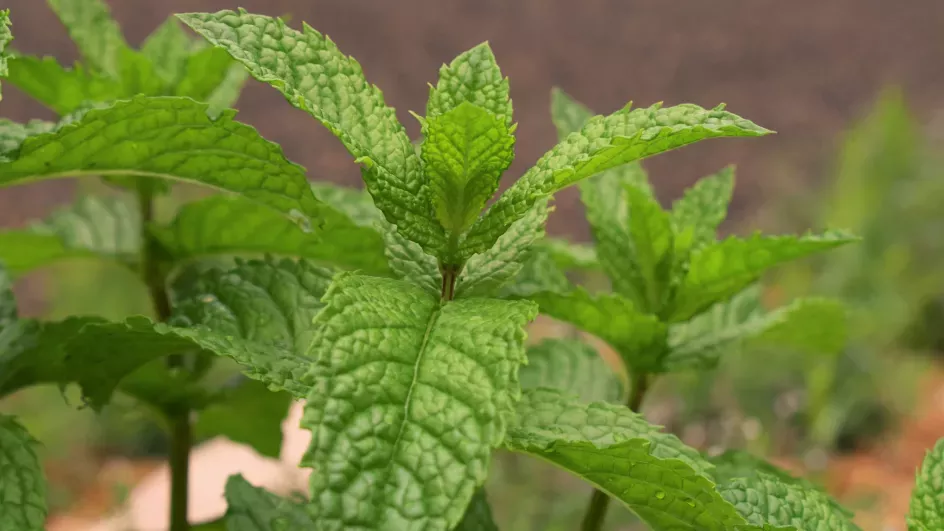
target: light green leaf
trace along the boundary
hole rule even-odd
[[[123,48],[118,52],[119,60],[119,83],[122,99],[138,95],[155,96],[165,95],[166,86],[153,63],[139,51],[128,48]]]
[[[687,320],[715,303],[726,300],[760,278],[766,270],[781,264],[856,241],[854,237],[840,231],[831,231],[820,235],[809,234],[801,236],[766,236],[758,233],[746,239],[731,237],[696,250],[691,255],[687,274],[679,287],[672,307],[671,320],[676,322]]]
[[[119,262],[130,266],[134,264],[140,247],[140,230],[138,216],[133,205],[121,199],[112,197],[82,196],[72,206],[55,211],[45,220],[24,229],[0,231],[0,260],[5,261],[12,275],[17,276],[62,259],[96,257]]]
[[[122,88],[115,80],[100,76],[88,71],[79,64],[75,64],[72,69],[63,68],[54,57],[39,58],[28,56],[18,56],[10,59],[8,81],[33,98],[60,115],[65,115],[81,109],[87,102],[109,101],[120,98],[123,94]]]
[[[206,98],[211,115],[215,115],[226,109],[234,107],[249,76],[248,73],[242,65],[237,63],[232,63],[226,71],[224,78]]]
[[[324,182],[312,182],[311,187],[316,197],[326,203],[332,205],[360,226],[373,227],[378,222],[384,220],[382,213],[376,208],[370,195],[362,189],[347,187]]]
[[[314,316],[323,305],[321,299],[331,278],[331,272],[304,262],[264,260],[239,261],[233,270],[212,269],[193,276],[184,276],[175,287],[174,314],[169,324],[155,323],[144,317],[131,317],[123,322],[88,324],[66,344],[69,354],[65,363],[83,389],[83,394],[93,408],[100,408],[125,376],[150,361],[171,355],[202,351],[232,358],[243,365],[245,375],[266,383],[273,392],[283,389],[297,397],[304,397],[311,388],[311,380],[305,377],[313,361],[309,349],[313,332],[311,323]]]
[[[548,339],[527,349],[528,364],[519,371],[522,389],[550,388],[558,390],[568,395],[575,395],[583,402],[609,401],[619,401],[623,395],[623,386],[613,369],[609,366],[592,346],[575,339]]]
[[[687,229],[692,231],[690,247],[697,248],[715,241],[717,228],[724,220],[727,214],[728,205],[732,197],[734,185],[734,166],[729,166],[714,174],[702,178],[692,187],[686,190],[682,198],[674,202],[671,213],[672,224],[677,234],[681,233]]]
[[[431,196],[437,217],[445,230],[456,240],[476,220],[485,204],[498,188],[500,177],[513,160],[515,137],[499,117],[482,108],[463,101],[456,107],[442,114],[429,117],[424,125],[424,140],[422,146],[422,158],[424,162],[424,170],[429,180]]]
[[[190,97],[199,101],[206,101],[224,82],[230,74],[231,69],[235,66],[244,73],[243,80],[246,76],[245,69],[235,63],[226,51],[213,47],[208,47],[197,51],[187,57],[183,75],[174,88],[174,95]]]
[[[12,156],[15,160],[0,164],[0,187],[44,179],[90,175],[132,175],[188,181],[238,193],[275,209],[295,220],[306,229],[317,229],[325,206],[312,195],[303,169],[285,159],[280,147],[265,140],[253,128],[234,121],[235,111],[226,111],[214,120],[207,115],[207,105],[187,98],[161,97],[153,98],[137,97],[128,101],[119,101],[105,108],[89,110],[80,120],[48,133],[28,138]]]
[[[667,344],[667,327],[654,315],[641,312],[627,299],[617,294],[606,294],[592,295],[581,287],[567,293],[541,292],[526,297],[538,303],[541,313],[573,325],[605,341],[617,350],[626,365],[633,370],[648,371],[658,370],[666,354]]]
[[[457,107],[463,102],[468,102],[486,110],[504,121],[506,127],[512,127],[512,103],[510,99],[508,78],[503,77],[489,44],[485,42],[457,56],[448,66],[444,65],[440,68],[437,86],[431,87],[426,111],[427,119],[437,115],[444,114]]]
[[[546,201],[539,201],[528,214],[511,226],[507,232],[500,237],[492,248],[481,254],[471,257],[461,272],[456,289],[456,297],[493,296],[506,284],[517,277],[533,254],[533,247],[544,235],[544,225],[551,207],[548,206]]]
[[[193,42],[173,16],[166,20],[147,37],[141,47],[141,53],[153,64],[155,71],[167,86],[175,86],[186,71],[187,62],[191,52]]]
[[[846,517],[848,512],[840,507],[822,491],[806,487],[800,483],[759,471],[751,478],[736,478],[719,486],[718,491],[749,523],[762,530],[791,531],[821,530],[838,531],[862,531]]]
[[[564,272],[555,262],[547,249],[535,247],[523,263],[520,270],[510,283],[503,287],[500,292],[502,298],[528,298],[537,293],[546,292],[563,294],[571,290],[572,286]],[[469,260],[471,264],[477,257],[474,257]]]
[[[643,308],[653,313],[661,311],[671,279],[673,260],[674,235],[669,216],[661,207],[656,199],[642,190],[630,185],[626,189],[628,208],[629,234],[631,238],[635,268],[641,276],[642,284],[635,287],[636,292],[645,294],[646,303]]]
[[[121,51],[129,49],[116,22],[112,19],[107,5],[101,0],[46,0],[48,4],[66,28],[69,34],[85,61],[94,70],[116,79],[119,77]]]
[[[394,226],[384,220],[380,225],[382,227],[385,244],[385,255],[395,277],[409,282],[419,286],[429,293],[436,295],[440,294],[442,290],[442,277],[437,260],[434,256],[425,253],[420,246],[401,235]]]
[[[932,450],[927,453],[916,476],[916,484],[911,496],[910,510],[907,518],[909,531],[930,531],[941,528],[944,523],[944,439],[940,439]]]
[[[22,124],[3,119],[0,119],[0,163],[5,162],[8,155],[17,150],[17,149],[27,137],[51,131],[56,129],[57,125],[53,123],[39,120],[32,120],[26,124]]]
[[[232,475],[226,482],[225,493],[228,509],[226,518],[226,531],[271,531],[278,529],[304,530],[313,528],[314,524],[306,512],[304,505],[275,495],[262,488],[253,486],[240,475]]]
[[[614,290],[628,297],[635,303],[642,306],[646,304],[646,294],[638,288],[644,283],[635,259],[628,224],[628,207],[624,190],[631,185],[652,195],[646,172],[639,163],[635,162],[609,170],[597,176],[582,181],[578,184],[580,195],[596,246],[596,250],[602,269],[610,279]],[[552,94],[552,118],[558,130],[559,139],[563,141],[572,133],[579,131],[592,116],[592,112],[559,89],[553,89]]]
[[[664,109],[657,104],[645,109],[632,110],[625,108],[606,117],[593,117],[580,131],[571,134],[541,158],[525,175],[509,188],[473,227],[462,242],[462,251],[468,255],[483,252],[515,221],[524,215],[535,201],[601,172],[650,156],[706,139],[720,137],[763,136],[771,132],[736,115],[724,111],[722,106],[708,110],[692,104],[684,104]]]
[[[456,531],[498,531],[498,528],[494,521],[485,490],[480,488],[476,492],[467,508],[462,520],[454,529]]]
[[[268,207],[238,196],[215,196],[183,206],[169,226],[152,228],[152,232],[161,242],[175,260],[183,261],[210,255],[237,255],[270,253],[276,255],[298,257],[362,270],[375,274],[386,274],[389,270],[380,233],[371,228],[359,227],[342,213],[325,208],[323,212],[331,213],[333,220],[325,229],[316,233],[303,232],[289,219]]]
[[[254,380],[244,380],[236,388],[224,393],[221,399],[200,412],[194,427],[195,435],[200,438],[206,438],[222,435],[235,442],[249,445],[262,456],[278,458],[282,444],[282,422],[287,413],[292,397],[286,392],[271,392],[262,382]]]
[[[419,159],[410,140],[392,108],[387,106],[379,89],[367,82],[358,62],[343,54],[331,40],[307,25],[300,31],[290,28],[281,20],[240,10],[177,15],[181,20],[214,45],[225,49],[232,57],[245,66],[253,77],[274,87],[282,93],[291,104],[309,113],[329,129],[361,164],[364,181],[377,206],[402,235],[431,253],[445,246],[445,236],[432,208]]]
[[[10,29],[11,23],[9,15],[9,9],[0,10],[0,77],[7,77],[9,73],[8,68],[8,60],[6,48],[13,39],[12,33]],[[0,100],[2,100],[2,91],[0,91]]]
[[[13,417],[0,415],[0,446],[3,450],[0,454],[0,483],[2,490],[0,497],[0,512],[3,516],[0,526],[1,531],[42,531],[45,527],[45,522],[47,514],[46,485],[42,467],[36,454],[35,447],[38,443]]]
[[[546,250],[550,255],[555,263],[563,270],[584,270],[589,271],[598,270],[600,267],[595,248],[591,246],[580,244],[557,238],[546,237],[538,243],[538,246]]]
[[[519,393],[517,369],[524,360],[524,327],[534,316],[536,308],[530,302],[470,299],[441,303],[439,297],[403,281],[344,274],[338,276],[325,297],[328,306],[317,316],[312,350],[321,354],[313,374],[315,384],[309,397],[302,425],[313,431],[312,445],[302,464],[331,474],[316,473],[311,476],[312,515],[323,529],[404,529],[451,530],[459,523],[476,489],[484,482],[492,449],[501,443]]]
[[[660,427],[649,424],[639,415],[622,406],[604,403],[584,404],[574,397],[546,389],[527,391],[518,405],[517,425],[510,428],[504,444],[511,450],[524,453],[543,459],[580,477],[627,506],[655,531],[730,531],[747,522],[717,493],[709,475],[712,466],[693,449],[686,446],[674,436],[660,432]]]

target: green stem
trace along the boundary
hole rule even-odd
[[[581,531],[598,531],[602,529],[605,519],[610,501],[610,496],[601,490],[595,490],[592,495],[585,514],[581,527]],[[631,410],[638,413],[640,410],[643,400],[651,382],[648,373],[641,372],[633,374],[631,388],[631,392],[626,403],[627,407]]]
[[[185,406],[176,409],[164,411],[169,427],[170,437],[170,451],[169,460],[171,476],[170,511],[170,531],[189,531],[188,510],[188,500],[189,462],[192,443],[192,428],[190,418],[190,409]],[[153,238],[148,228],[154,217],[153,195],[142,187],[138,192],[141,232],[141,276],[147,287],[158,322],[167,321],[171,315],[171,306],[165,283],[165,278],[162,268],[159,243]],[[182,355],[168,356],[167,364],[170,369],[182,368],[184,364]]]

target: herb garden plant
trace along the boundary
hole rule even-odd
[[[0,252],[7,279],[63,256],[95,256],[118,261],[139,272],[153,299],[154,313],[114,322],[80,315],[53,323],[20,318],[6,286],[0,299],[0,395],[38,383],[79,384],[88,405],[99,410],[116,391],[131,395],[166,417],[171,443],[171,530],[187,529],[187,462],[195,428],[212,419],[203,433],[221,433],[266,449],[245,423],[279,429],[265,401],[285,397],[307,400],[302,426],[313,433],[303,465],[314,469],[305,499],[280,498],[235,476],[227,485],[227,530],[310,529],[495,529],[483,485],[492,453],[499,447],[533,456],[571,472],[597,487],[583,529],[600,529],[609,499],[621,501],[654,530],[855,530],[848,513],[816,488],[744,453],[706,457],[635,413],[653,379],[668,371],[709,366],[726,347],[762,338],[821,349],[820,319],[835,319],[836,306],[813,298],[764,314],[749,290],[763,272],[774,265],[852,241],[842,234],[714,239],[733,185],[729,172],[705,179],[665,213],[652,197],[635,161],[708,138],[766,135],[769,131],[722,109],[691,105],[638,107],[595,117],[557,92],[554,115],[563,139],[490,204],[514,156],[515,130],[508,87],[487,44],[477,46],[442,67],[421,121],[422,137],[416,145],[357,63],[308,25],[300,32],[273,18],[232,11],[177,16],[212,46],[195,48],[172,20],[156,35],[152,53],[130,51],[98,1],[51,0],[85,56],[88,70],[14,56],[0,64],[5,77],[64,115],[59,123],[0,124],[0,186],[74,176],[101,176],[131,192],[130,204],[90,199],[44,223],[1,235]],[[336,135],[360,167],[367,193],[308,184],[305,173],[213,96],[232,81],[229,63],[214,80],[184,66],[210,50],[224,53],[253,77],[274,87]],[[13,417],[1,417],[0,433],[0,530],[42,530],[45,515],[44,484],[31,438]],[[575,264],[589,258],[545,239],[544,224],[555,192],[578,184],[596,239],[595,258],[613,282],[613,293],[598,294],[570,286],[554,259]],[[525,327],[539,311],[570,322],[607,341],[620,353],[629,377],[621,380],[601,369],[593,352],[580,343],[558,339],[525,349]],[[938,445],[919,475],[910,529],[939,529],[944,512],[939,492],[944,446]],[[153,200],[169,180],[198,183],[229,193],[185,205],[169,225],[152,218]],[[209,377],[219,356],[234,359],[249,378],[234,389]],[[207,257],[264,254],[222,267]]]

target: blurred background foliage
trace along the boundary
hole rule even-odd
[[[641,105],[660,100],[714,105],[725,100],[731,109],[781,133],[765,140],[698,145],[645,163],[660,200],[667,205],[697,178],[733,162],[739,164],[732,217],[722,228],[728,233],[781,232],[845,228],[863,237],[863,241],[781,269],[764,280],[765,303],[771,308],[800,295],[835,296],[849,305],[848,346],[831,358],[778,349],[730,351],[713,373],[672,375],[655,387],[644,412],[696,447],[709,451],[741,446],[832,485],[847,456],[857,457],[856,467],[884,459],[917,417],[944,354],[944,126],[928,111],[944,104],[940,60],[944,3],[843,0],[827,3],[804,0],[781,12],[776,0],[760,0],[749,5],[729,0],[676,8],[657,2],[592,1],[455,2],[433,11],[415,1],[396,4],[246,0],[240,4],[252,11],[275,15],[288,13],[323,30],[361,60],[371,80],[381,86],[412,132],[406,109],[422,109],[425,82],[433,81],[438,64],[476,43],[489,38],[511,83],[521,139],[508,181],[554,141],[547,105],[551,85],[559,85],[600,112],[614,110],[631,97]],[[154,418],[123,397],[97,415],[83,407],[76,390],[47,387],[23,391],[0,403],[1,411],[17,413],[44,446],[54,511],[75,511],[108,461],[151,462],[164,454],[164,439]],[[74,259],[32,274],[18,283],[17,293],[29,313],[53,319],[76,313],[118,318],[151,311],[139,279],[122,266]],[[503,530],[573,530],[584,509],[590,490],[546,464],[502,453],[494,462],[488,490]],[[265,136],[284,145],[289,158],[305,165],[313,177],[353,185],[360,180],[336,142],[267,89],[251,85],[240,101],[240,119],[256,125]],[[21,225],[77,195],[115,192],[94,180],[0,191],[0,226]],[[74,54],[63,31],[38,31],[55,23],[38,0],[7,0],[16,20],[17,46],[25,52],[54,54],[65,64]],[[131,39],[143,37],[171,12],[230,8],[233,2],[210,0],[154,2],[108,1]],[[586,243],[587,231],[575,193],[563,193],[550,222],[550,234]],[[6,87],[0,114],[19,120],[51,117]],[[207,192],[177,185],[157,208],[164,221],[182,204]],[[531,328],[531,340],[576,332],[542,318]],[[611,528],[635,529],[628,511],[611,511]],[[573,271],[573,281],[594,286],[602,281],[591,272]],[[845,500],[856,509],[868,510],[875,500],[863,497]],[[923,427],[932,441],[944,433],[943,421]],[[882,469],[879,485],[890,490],[889,470]],[[920,460],[923,442],[910,453]]]

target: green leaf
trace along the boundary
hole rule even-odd
[[[457,56],[448,66],[444,65],[439,69],[439,79],[436,87],[431,87],[426,111],[427,119],[437,115],[444,114],[457,107],[464,101],[484,109],[504,121],[505,127],[512,127],[512,103],[510,99],[508,79],[502,75],[490,46],[486,41]]]
[[[539,201],[528,214],[510,227],[508,231],[499,238],[494,246],[484,253],[471,257],[461,272],[456,289],[456,297],[493,296],[505,285],[517,277],[534,252],[533,246],[545,235],[544,227],[550,208],[545,201]]]
[[[716,466],[712,474],[718,484],[726,484],[737,478],[747,478],[753,480],[757,479],[759,474],[764,474],[772,476],[785,483],[794,484],[805,489],[818,490],[827,497],[835,509],[839,511],[848,518],[852,518],[853,513],[842,506],[826,494],[824,490],[806,479],[797,477],[763,459],[741,450],[728,450],[720,455],[710,458],[710,462]]]
[[[8,66],[8,60],[6,48],[13,39],[12,33],[10,29],[11,23],[9,15],[9,9],[0,10],[0,77],[5,77],[9,75]],[[2,93],[0,93],[0,100],[2,100]]]
[[[715,174],[702,178],[692,187],[686,190],[682,198],[674,202],[671,213],[672,224],[676,233],[681,233],[687,229],[692,231],[691,238],[691,247],[697,248],[715,242],[717,228],[724,220],[727,214],[728,205],[732,197],[734,185],[734,166],[728,166]]]
[[[186,70],[188,58],[191,54],[193,42],[173,16],[166,20],[147,37],[141,47],[141,53],[154,65],[155,71],[167,86],[173,86],[177,84]]]
[[[235,63],[226,51],[213,47],[208,47],[198,51],[187,57],[184,73],[174,89],[174,95],[190,97],[199,101],[206,101],[226,80],[234,66],[244,73],[243,79],[245,79],[245,69]]]
[[[916,476],[916,484],[911,496],[910,510],[907,518],[909,531],[929,531],[940,528],[944,523],[944,439],[940,439],[932,450],[927,453]]]
[[[600,402],[586,404],[571,396],[547,389],[527,391],[518,405],[518,423],[509,429],[505,444],[510,450],[525,453],[545,460],[580,477],[625,505],[634,512],[654,531],[682,530],[713,531],[729,531],[746,522],[719,494],[709,476],[711,466],[693,449],[686,446],[674,436],[660,432],[660,427],[649,424],[639,415],[622,406]]]
[[[101,0],[46,0],[48,4],[62,22],[86,63],[93,69],[117,80],[121,66],[121,51],[129,49],[116,22],[112,19],[107,5]]]
[[[538,303],[541,313],[573,325],[605,341],[617,350],[626,365],[633,370],[649,372],[659,370],[666,352],[667,328],[656,316],[639,311],[629,300],[617,294],[606,294],[592,295],[582,288],[578,288],[568,293],[540,292],[527,297]]]
[[[140,246],[140,231],[138,217],[134,207],[122,199],[111,197],[81,196],[73,206],[55,211],[45,220],[23,229],[0,231],[0,257],[15,277],[62,259],[96,257],[134,265]]]
[[[282,444],[282,422],[288,411],[292,398],[290,394],[283,392],[272,392],[261,382],[254,380],[245,380],[221,397],[221,401],[217,402],[200,412],[194,427],[195,435],[200,438],[206,438],[222,435],[235,442],[249,445],[262,456],[278,458]]]
[[[654,313],[661,311],[671,279],[673,260],[674,235],[669,216],[661,207],[654,197],[631,185],[626,187],[627,202],[628,206],[629,234],[631,238],[635,268],[639,273],[642,283],[635,288],[636,292],[645,294],[646,304],[643,308]]]
[[[638,305],[645,306],[647,302],[646,293],[639,288],[644,282],[636,262],[629,229],[629,209],[624,191],[629,185],[652,195],[647,175],[640,164],[636,162],[615,168],[578,183],[580,195],[596,246],[596,251],[601,267],[610,279],[614,290],[630,299]],[[552,94],[552,118],[558,130],[559,139],[563,141],[572,133],[579,131],[592,116],[592,112],[559,89],[553,89]]]
[[[575,395],[583,402],[607,401],[612,402],[621,400],[623,393],[623,386],[613,370],[592,346],[575,339],[548,339],[527,349],[528,364],[520,370],[520,376],[522,389],[548,388],[558,390],[568,395]]]
[[[537,293],[546,292],[561,294],[568,292],[572,287],[564,272],[556,263],[547,249],[535,247],[530,254],[524,261],[518,273],[500,292],[502,298],[528,298]],[[477,257],[473,257],[469,263],[473,263]],[[509,233],[515,234],[510,230],[504,237]]]
[[[631,110],[627,107],[606,117],[593,117],[580,131],[571,134],[541,158],[525,175],[509,188],[473,227],[462,242],[462,249],[466,256],[485,251],[515,221],[524,215],[535,201],[601,172],[650,156],[706,139],[720,137],[763,136],[771,132],[736,115],[724,111],[722,105],[709,111],[691,103],[663,109],[656,105],[643,109]]]
[[[380,224],[383,229],[383,236],[385,243],[385,255],[395,277],[419,286],[429,293],[436,295],[440,294],[442,289],[442,275],[439,269],[438,261],[434,256],[425,253],[420,245],[409,240],[398,232],[395,226],[390,224],[385,220]]]
[[[515,137],[503,122],[502,118],[470,103],[462,102],[456,107],[442,114],[430,117],[425,121],[422,154],[424,170],[429,180],[433,204],[438,218],[444,229],[456,239],[476,220],[485,204],[498,188],[500,177],[513,160]]]
[[[13,322],[0,328],[0,398],[23,388],[39,384],[58,384],[62,386],[75,379],[76,374],[65,362],[68,352],[66,345],[72,339],[88,324],[102,322],[96,318],[72,317],[60,322],[41,322],[25,319]]]
[[[226,518],[226,531],[271,531],[277,529],[305,530],[314,528],[314,524],[307,514],[303,505],[275,495],[262,488],[253,486],[240,475],[233,475],[228,479],[225,489],[225,496],[228,506]]]
[[[139,51],[128,48],[119,49],[119,83],[122,99],[138,95],[155,96],[165,95],[166,86],[153,63]]]
[[[801,236],[766,236],[758,233],[746,239],[731,237],[696,250],[691,254],[687,274],[678,289],[670,317],[672,321],[684,321],[701,312],[713,304],[728,299],[759,279],[766,270],[781,264],[856,241],[854,237],[842,232],[832,231],[819,235],[808,234]]]
[[[88,71],[79,64],[75,64],[71,69],[64,68],[54,57],[39,58],[28,56],[19,56],[9,59],[8,81],[33,98],[60,115],[64,115],[77,111],[89,102],[100,102],[118,99],[123,95],[121,86],[114,80],[100,76]]]
[[[557,238],[546,237],[537,244],[547,251],[555,263],[563,270],[582,270],[591,271],[598,270],[600,266],[595,248],[591,246],[580,244]]]
[[[79,120],[49,133],[27,138],[13,155],[14,160],[0,164],[0,187],[43,179],[92,175],[132,175],[188,181],[238,193],[282,212],[310,231],[326,209],[312,194],[302,168],[286,160],[279,146],[264,140],[253,128],[234,121],[235,111],[226,111],[214,120],[207,115],[207,105],[187,98],[161,97],[153,98],[137,97],[128,101],[119,101],[105,108],[90,110]]]
[[[17,320],[18,314],[15,296],[12,289],[12,279],[8,272],[8,270],[5,266],[4,262],[0,261],[0,332]]]
[[[0,497],[0,513],[3,517],[0,527],[3,531],[43,531],[47,514],[46,489],[46,481],[34,447],[39,443],[12,417],[0,415],[0,446],[3,450],[0,454],[0,483],[3,493]]]
[[[381,90],[367,82],[358,62],[343,54],[331,40],[307,25],[300,31],[290,28],[280,19],[240,12],[178,14],[181,20],[214,45],[225,49],[232,57],[245,66],[253,77],[274,87],[282,93],[291,104],[309,113],[329,129],[361,164],[363,179],[377,206],[402,235],[432,254],[445,245],[445,236],[432,208],[420,161],[410,140],[392,108],[385,104]]]
[[[480,488],[476,492],[467,508],[462,520],[454,529],[456,531],[498,531],[498,528],[494,521],[485,490]]]
[[[312,445],[302,464],[319,471],[330,470],[330,474],[314,473],[311,478],[312,515],[324,529],[454,529],[477,488],[484,482],[492,449],[501,443],[519,391],[517,369],[524,360],[524,326],[533,318],[536,310],[531,302],[488,299],[468,299],[441,303],[439,297],[403,281],[344,274],[338,276],[325,296],[327,306],[317,317],[313,351],[322,353],[313,372],[315,384],[309,396],[302,425],[313,431]]]
[[[302,261],[251,260],[238,262],[233,270],[212,269],[193,276],[184,276],[175,287],[174,314],[169,324],[155,323],[144,317],[132,317],[122,322],[88,324],[67,343],[68,356],[65,363],[83,389],[83,394],[92,407],[98,409],[107,402],[113,391],[125,376],[148,362],[171,355],[203,351],[232,358],[242,365],[247,376],[264,382],[273,391],[284,389],[296,397],[306,397],[312,382],[305,376],[314,360],[310,352],[313,317],[323,305],[321,301],[331,277],[331,272]]]
[[[6,161],[8,155],[17,150],[17,149],[27,137],[51,131],[56,129],[57,125],[52,123],[39,120],[32,120],[26,124],[22,124],[3,119],[0,119],[0,163]]]
[[[384,245],[380,234],[372,228],[358,226],[340,212],[323,209],[325,213],[332,212],[333,220],[324,230],[314,233],[302,232],[295,223],[270,208],[244,198],[235,196],[214,196],[203,200],[187,204],[180,209],[171,224],[165,227],[152,227],[152,231],[175,260],[184,261],[210,255],[271,254],[304,258],[362,270],[374,274],[386,274],[389,270],[384,252]]]
[[[718,491],[749,523],[762,530],[791,531],[822,530],[839,531],[860,531],[859,527],[852,523],[847,516],[848,512],[837,504],[823,492],[814,488],[809,488],[799,482],[784,479],[780,476],[758,471],[751,477],[736,478],[719,486]]]

